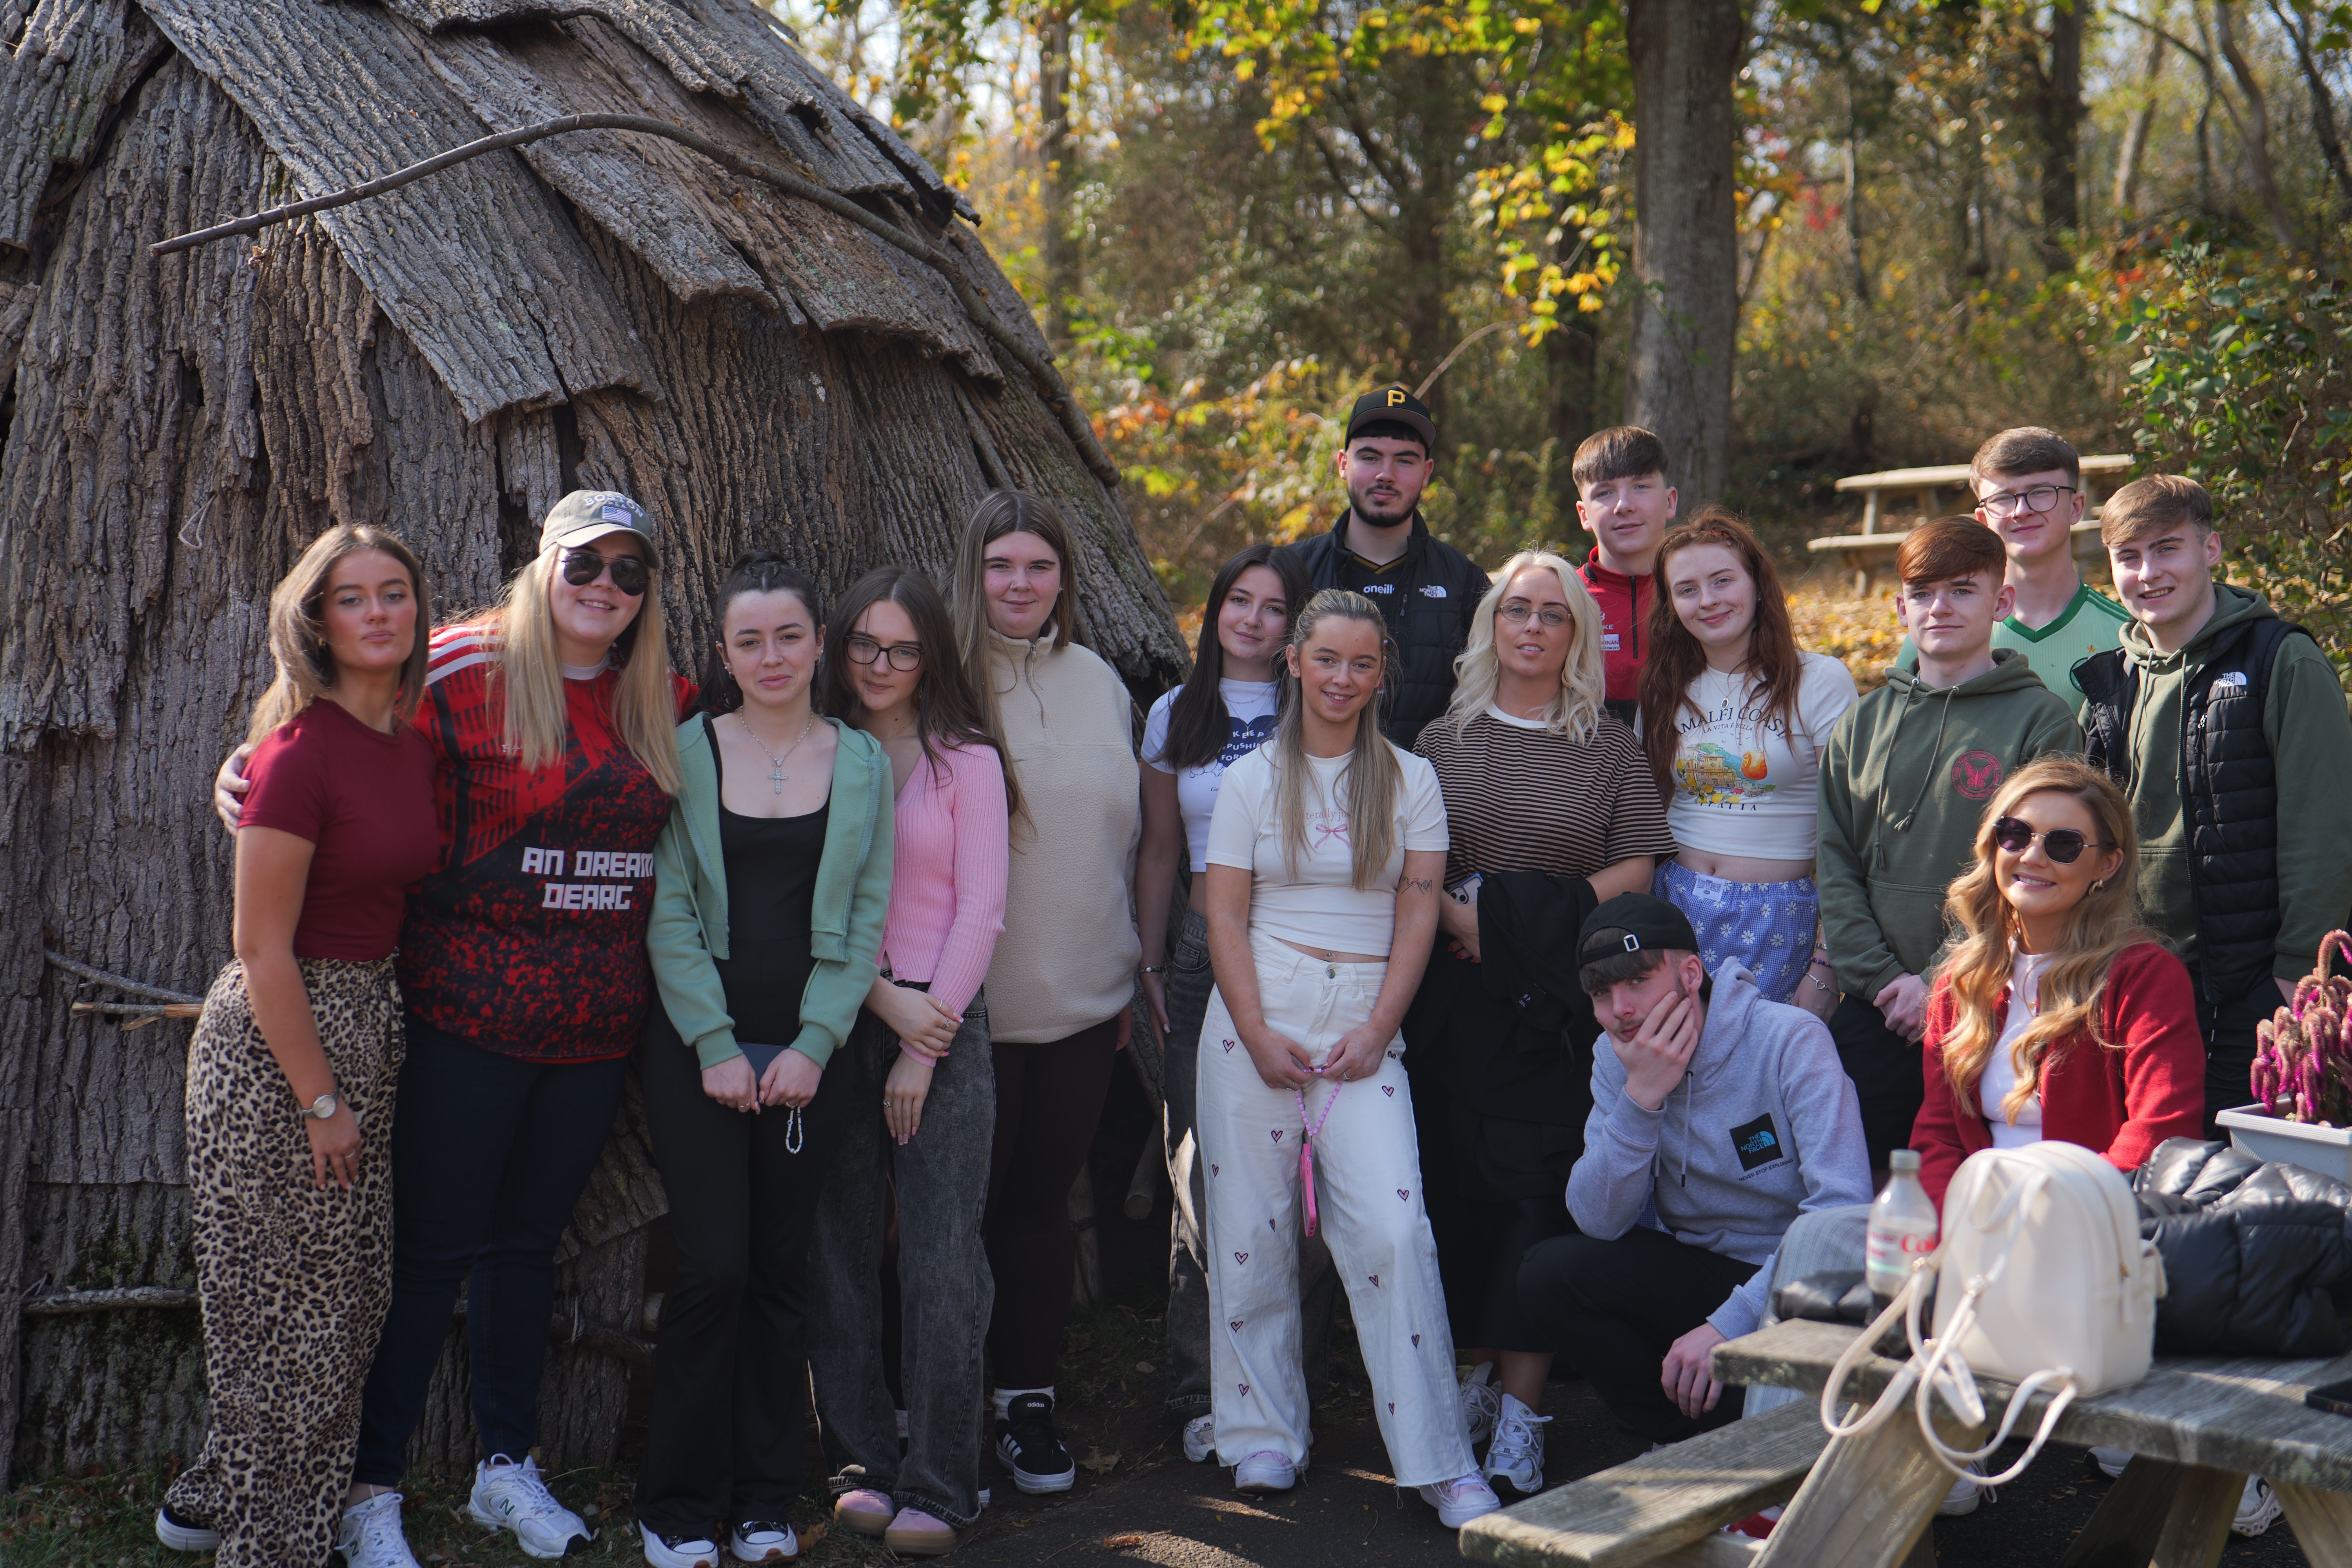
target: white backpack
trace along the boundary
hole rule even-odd
[[[2157,1300],[2166,1292],[2160,1256],[2139,1234],[2137,1204],[2123,1175],[2101,1156],[2073,1142],[2046,1141],[2013,1150],[1982,1150],[1963,1163],[1947,1191],[1940,1243],[1934,1253],[1914,1263],[1912,1278],[1885,1310],[1842,1355],[1822,1395],[1822,1420],[1834,1436],[1864,1432],[1885,1420],[1916,1387],[1916,1415],[1930,1449],[1956,1474],[1999,1449],[2037,1388],[2058,1387],[2032,1442],[2018,1463],[1985,1484],[2007,1484],[2029,1466],[2072,1399],[2128,1385],[2146,1375],[2152,1362]],[[1874,1405],[1850,1424],[1836,1421],[1837,1396],[1852,1371],[1900,1314],[1914,1354]],[[1973,1454],[1947,1447],[1935,1431],[1931,1402],[1939,1392],[1954,1415],[1971,1426],[1986,1419],[1976,1372],[2016,1384],[2017,1390],[1992,1440]],[[1936,1280],[1934,1338],[1922,1340],[1919,1307],[1931,1269]]]

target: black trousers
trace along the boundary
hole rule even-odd
[[[637,1515],[664,1534],[710,1537],[714,1525],[788,1519],[802,1489],[806,1371],[807,1255],[837,1130],[836,1074],[828,1067],[793,1138],[791,1111],[778,1106],[746,1114],[725,1107],[704,1093],[698,1059],[663,1018],[651,1028],[641,1057],[646,1112],[678,1252],[679,1279],[663,1303],[647,1437],[637,1479]]]
[[[1444,1070],[1424,1070],[1412,1079],[1424,1188],[1454,1345],[1512,1352],[1549,1352],[1552,1342],[1520,1309],[1519,1271],[1528,1252],[1543,1241],[1575,1230],[1564,1201],[1567,1178],[1582,1149],[1581,1129],[1486,1117],[1447,1096]]]
[[[1680,1242],[1661,1231],[1638,1226],[1613,1241],[1573,1234],[1540,1243],[1527,1255],[1519,1277],[1519,1304],[1530,1321],[1547,1332],[1558,1354],[1588,1380],[1614,1415],[1652,1442],[1673,1443],[1738,1419],[1743,1404],[1738,1390],[1727,1388],[1715,1409],[1696,1419],[1684,1415],[1662,1388],[1661,1363],[1674,1342],[1703,1322],[1759,1267]]]
[[[2207,1139],[2226,1138],[2216,1119],[2221,1110],[2242,1107],[2252,1101],[2251,1064],[2257,1047],[2256,1027],[2285,1002],[2269,974],[2261,975],[2241,996],[2218,1005],[2206,998],[2201,970],[2191,966],[2190,977],[2198,1000],[2199,1023],[2207,1051],[2205,1133]]]
[[[626,1085],[627,1059],[580,1064],[536,1062],[478,1047],[409,1016],[393,1142],[394,1243],[391,1301],[365,1387],[354,1481],[396,1486],[453,1314],[459,1283],[467,1281],[471,1403],[484,1453],[520,1460],[538,1442],[538,1401],[553,1304],[553,1252],[610,1135]]]
[[[1847,994],[1827,1021],[1842,1063],[1857,1091],[1868,1155],[1874,1171],[1885,1169],[1890,1150],[1910,1147],[1913,1127],[1924,1100],[1922,1044],[1908,1040],[1887,1026],[1879,1009],[1866,998]]]
[[[1089,1152],[1116,1062],[1117,1016],[1076,1035],[1044,1044],[993,1042],[996,1113],[988,1208],[982,1234],[997,1287],[988,1343],[995,1385],[1010,1389],[1054,1384],[1073,1289],[1077,1242],[1067,1207],[1068,1194]]]

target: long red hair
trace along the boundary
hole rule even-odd
[[[1684,708],[1698,712],[1688,695],[1692,684],[1708,666],[1705,648],[1684,625],[1674,605],[1669,568],[1675,553],[1698,545],[1721,544],[1738,555],[1756,589],[1756,604],[1745,668],[1749,682],[1746,702],[1762,701],[1759,721],[1767,723],[1777,718],[1787,731],[1793,731],[1802,668],[1784,594],[1772,561],[1748,523],[1727,509],[1710,504],[1665,534],[1659,551],[1648,629],[1648,654],[1642,668],[1639,699],[1644,748],[1662,797],[1670,798],[1679,738],[1675,722]]]

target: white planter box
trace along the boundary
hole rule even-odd
[[[2304,1124],[2263,1113],[2253,1104],[2221,1111],[2216,1121],[2230,1132],[2234,1147],[2260,1160],[2294,1164],[2343,1182],[2352,1183],[2352,1129]]]

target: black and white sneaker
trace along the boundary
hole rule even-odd
[[[158,1510],[155,1520],[155,1533],[160,1543],[173,1551],[187,1552],[207,1552],[216,1551],[222,1543],[222,1538],[217,1529],[209,1524],[177,1515],[166,1502]]]
[[[1006,1415],[996,1421],[998,1459],[1012,1474],[1016,1486],[1022,1492],[1034,1495],[1069,1490],[1075,1482],[1076,1466],[1054,1427],[1054,1399],[1041,1393],[1019,1394],[1010,1400]]]
[[[748,1521],[736,1523],[731,1530],[729,1543],[730,1553],[740,1563],[759,1563],[794,1558],[799,1555],[800,1546],[794,1531],[788,1522],[772,1521]]]
[[[640,1521],[639,1525],[644,1545],[644,1557],[648,1568],[719,1568],[719,1549],[716,1542],[706,1537],[667,1534]]]

